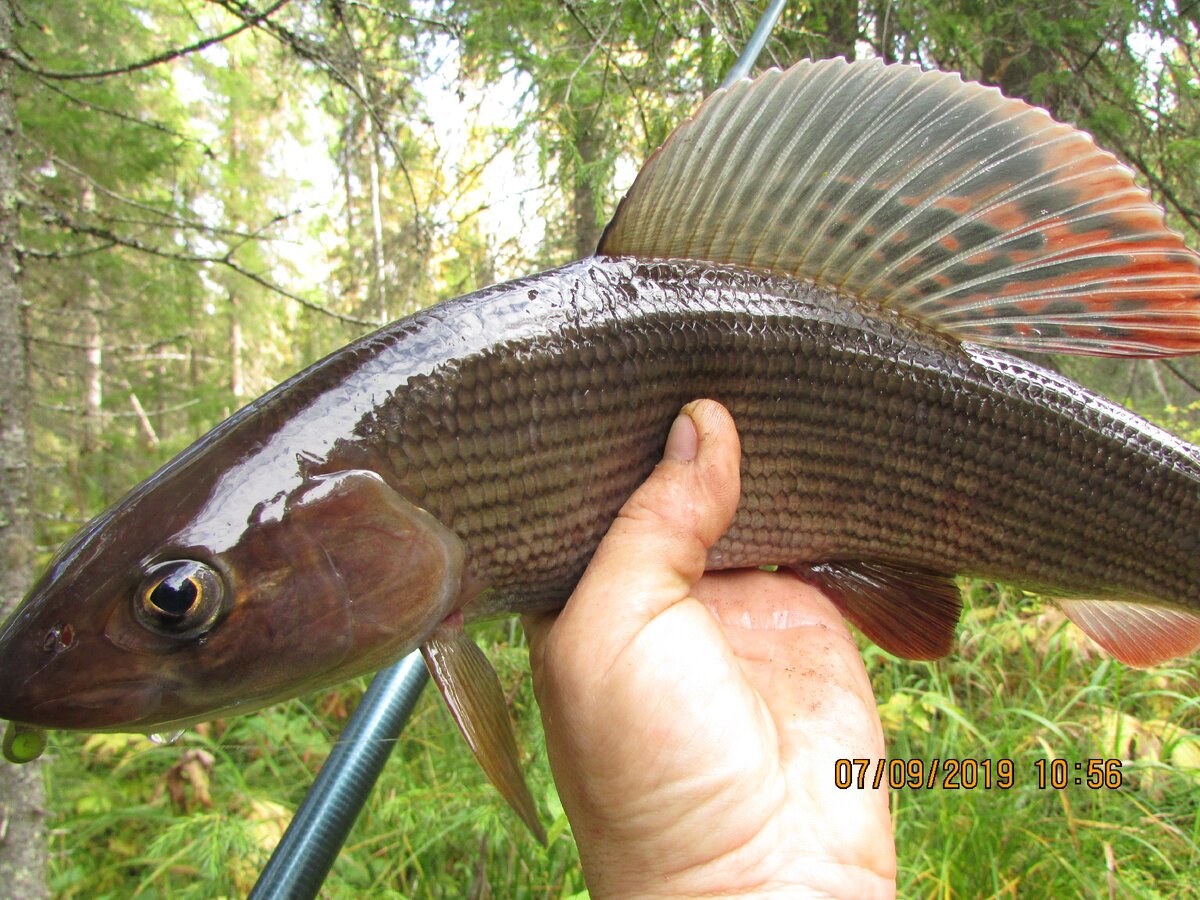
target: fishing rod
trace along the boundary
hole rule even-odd
[[[735,82],[749,76],[778,20],[787,0],[771,0],[758,21],[743,51],[728,72],[719,87],[721,89],[728,87]]]
[[[316,897],[415,707],[430,676],[419,651],[414,651],[392,666],[377,673],[248,896],[248,900],[309,900]],[[749,41],[719,87],[724,88],[750,74],[787,1],[771,0],[759,19]]]

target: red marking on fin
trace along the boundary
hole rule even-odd
[[[849,563],[829,563],[793,568],[799,577],[824,591],[844,615],[870,639],[889,653],[906,659],[938,659],[948,654],[952,646],[961,610],[961,600],[959,591],[951,576],[875,561],[858,561]]]
[[[1057,603],[1067,617],[1093,640],[1114,657],[1130,666],[1145,667],[1156,665],[1170,659],[1189,655],[1200,648],[1200,612],[1171,606],[1118,600],[1059,599]]]

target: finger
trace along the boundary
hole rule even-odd
[[[602,670],[643,627],[670,606],[686,598],[692,586],[702,577],[708,551],[732,521],[739,497],[740,446],[732,418],[724,407],[713,401],[703,400],[687,405],[673,424],[662,461],[626,503],[599,547],[552,633],[556,645],[585,649]],[[540,629],[535,625],[531,640],[538,641]]]

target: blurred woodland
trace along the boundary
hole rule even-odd
[[[0,534],[4,554],[0,601],[14,604],[48,554],[76,528],[208,428],[291,373],[368,330],[433,302],[593,252],[601,229],[643,159],[718,84],[747,39],[762,8],[734,0],[144,0],[0,0]],[[1200,4],[1193,0],[812,0],[789,3],[759,64],[786,66],[802,57],[872,57],[962,72],[1078,124],[1131,166],[1193,247],[1200,244]],[[1194,439],[1200,363],[1190,360],[1124,362],[1058,359],[1065,372]],[[15,814],[6,854],[18,853],[21,832],[38,853],[37,816]],[[40,786],[4,767],[0,797],[15,796],[9,777]],[[69,891],[60,865],[56,893]]]

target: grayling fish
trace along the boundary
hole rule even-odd
[[[92,522],[59,553],[0,636],[0,715],[28,727],[166,731],[219,714],[248,710],[382,667],[418,646],[486,771],[536,834],[538,828],[494,672],[461,627],[469,619],[561,606],[622,503],[653,466],[680,405],[697,397],[714,397],[731,409],[743,440],[743,498],[732,527],[710,553],[711,568],[786,565],[820,586],[870,638],[901,657],[930,658],[949,652],[959,611],[955,574],[1002,580],[1062,598],[1067,615],[1116,657],[1138,666],[1193,652],[1200,643],[1200,452],[1062,376],[1006,354],[1004,349],[1137,356],[1180,354],[1200,350],[1200,264],[1123,166],[1083,134],[993,90],[906,66],[810,61],[717,91],[647,162],[591,258],[438,305],[362,338],[294,377],[227,420]]]

